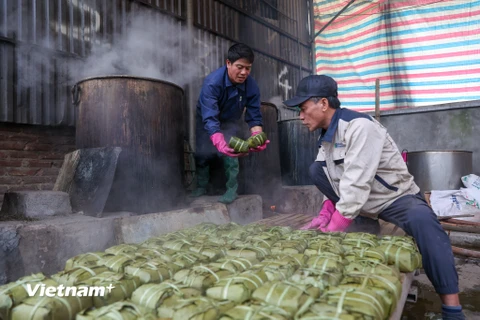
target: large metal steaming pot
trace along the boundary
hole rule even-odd
[[[175,208],[181,201],[185,192],[182,179],[184,159],[184,94],[181,88],[171,83],[155,79],[126,76],[106,76],[85,79],[77,83],[73,91],[74,103],[78,106],[76,121],[76,148],[117,147],[122,148],[118,161],[113,184],[104,211],[129,211],[141,213],[157,212]]]
[[[410,172],[414,177],[415,182],[420,188],[422,193],[427,191],[436,190],[456,190],[462,187],[461,177],[468,174],[472,173],[472,151],[461,151],[455,150],[453,151],[426,151],[408,152],[407,164]]]

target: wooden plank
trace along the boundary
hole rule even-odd
[[[407,298],[413,279],[414,275],[414,271],[409,273],[403,273],[401,274],[402,278],[402,293],[400,298],[397,302],[397,304],[396,308],[389,319],[390,320],[401,320],[403,311]]]
[[[63,163],[56,181],[54,186],[53,191],[60,191],[64,192],[69,193],[72,187],[73,182],[75,174],[80,158],[80,150],[76,150],[72,152],[65,155]]]

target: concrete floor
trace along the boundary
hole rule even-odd
[[[480,319],[480,260],[476,259],[456,259],[457,270],[459,278],[460,299],[465,315],[468,320],[475,320]],[[416,276],[412,285],[418,287],[418,298],[416,303],[407,302],[402,316],[402,320],[413,320],[438,319],[437,315],[441,312],[441,303],[425,273],[421,271],[420,275]]]

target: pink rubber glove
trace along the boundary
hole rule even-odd
[[[308,224],[300,228],[301,230],[305,230],[325,227],[330,222],[332,215],[333,214],[335,210],[335,206],[331,200],[326,200],[323,204],[322,208],[319,212],[317,217],[313,218],[313,220]]]
[[[326,232],[344,232],[353,221],[353,219],[349,219],[345,217],[337,210],[335,210],[331,217],[329,224],[325,227],[320,228],[321,231]]]
[[[249,148],[249,151],[254,152],[259,152],[263,151],[267,148],[267,144],[271,143],[270,142],[270,140],[266,140],[264,144],[259,146],[255,148]],[[251,136],[254,136],[261,133],[261,131],[256,131],[252,133]]]
[[[222,133],[218,132],[210,136],[210,138],[212,142],[219,152],[227,156],[232,157],[238,157],[243,155],[239,153],[235,153],[233,149],[229,147],[225,140],[224,136]]]

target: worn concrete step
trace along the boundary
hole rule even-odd
[[[16,216],[20,217],[37,218],[47,217],[55,215],[62,215],[71,214],[72,210],[69,196],[67,193],[59,191],[17,191],[15,192],[9,192],[5,193],[4,199],[0,213],[2,215]]]

